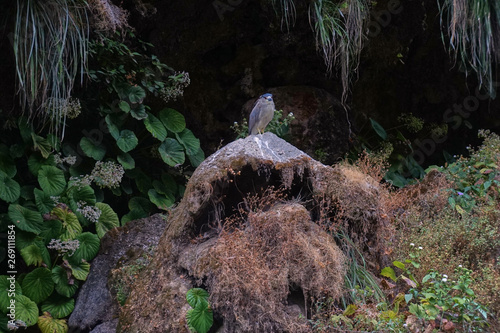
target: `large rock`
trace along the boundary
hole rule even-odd
[[[160,215],[129,222],[123,227],[113,229],[102,238],[100,251],[97,257],[91,262],[91,269],[87,280],[79,292],[74,310],[68,321],[70,332],[114,333],[116,329],[119,307],[108,277],[112,277],[112,271],[133,263],[144,254],[150,253],[152,249],[156,247],[166,225],[166,220]]]
[[[151,263],[140,275],[120,315],[117,332],[188,332],[185,316],[189,308],[185,298],[186,292],[193,287],[202,287],[208,291],[215,319],[213,330],[219,329],[225,332],[310,332],[306,317],[310,315],[311,301],[323,296],[337,298],[342,294],[345,257],[329,233],[344,228],[368,257],[376,261],[380,249],[376,247],[383,214],[378,201],[382,190],[374,180],[350,166],[327,167],[271,133],[266,133],[232,142],[209,157],[198,167],[189,181],[182,201],[170,214],[168,224]]]

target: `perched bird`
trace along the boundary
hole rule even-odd
[[[249,118],[249,135],[262,134],[269,123],[273,118],[275,107],[271,94],[268,93],[261,95],[254,105]]]

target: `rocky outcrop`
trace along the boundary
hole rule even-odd
[[[74,332],[110,333],[116,331],[117,319],[119,312],[119,307],[115,291],[111,288],[112,282],[109,278],[113,275],[112,270],[132,264],[136,264],[136,260],[144,254],[148,254],[156,247],[166,225],[166,221],[160,214],[151,217],[129,222],[123,227],[113,229],[102,238],[100,251],[97,257],[91,262],[91,269],[86,282],[79,292],[74,309],[68,321],[69,331]]]
[[[188,332],[185,317],[189,306],[184,295],[192,287],[204,287],[209,293],[215,320],[213,330],[220,329],[226,332],[306,332],[310,330],[306,318],[310,313],[311,301],[323,296],[338,298],[342,292],[345,257],[330,234],[341,228],[348,231],[351,238],[376,261],[378,253],[376,242],[382,223],[379,199],[382,190],[374,180],[350,166],[328,167],[314,160],[308,155],[271,133],[236,140],[208,157],[197,169],[189,180],[183,199],[169,216],[168,223],[151,263],[139,276],[121,312],[117,332]]]

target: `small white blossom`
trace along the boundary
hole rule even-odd
[[[423,250],[423,247],[419,246],[421,247],[418,247],[419,250]]]
[[[416,245],[414,243],[410,243],[410,246],[414,247]]]
[[[462,268],[462,265],[457,266],[460,268]]]
[[[441,275],[445,278],[447,278],[449,277],[445,274]]]
[[[62,241],[59,239],[51,239],[50,243],[47,246],[47,248],[57,250],[60,254],[64,254],[70,252],[69,256],[72,256],[74,253],[79,247],[79,241],[77,240],[72,240]]]
[[[444,278],[440,281],[444,282],[447,282],[447,278]]]

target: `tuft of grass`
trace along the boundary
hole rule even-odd
[[[64,125],[66,117],[64,110],[71,93],[76,78],[78,74],[82,83],[87,61],[89,28],[86,4],[76,0],[57,0],[51,1],[17,0],[13,41],[13,49],[15,58],[17,78],[17,87],[23,112],[28,110],[30,119],[37,118],[48,120],[52,131],[57,134],[61,128],[63,132],[59,135],[64,136]]]
[[[442,34],[443,43],[447,43],[445,33],[449,39],[449,51],[452,55],[455,61],[459,61],[460,65],[467,75],[471,72],[476,73],[479,81],[480,87],[484,86],[493,98],[496,96],[494,82],[494,63],[498,62],[500,58],[500,3],[496,0],[444,0],[438,1],[441,23],[441,27],[446,27]]]

